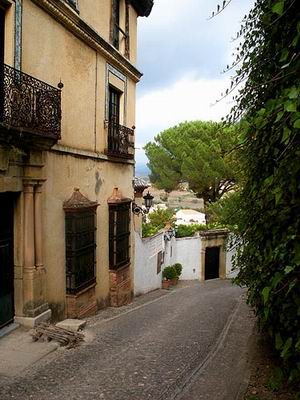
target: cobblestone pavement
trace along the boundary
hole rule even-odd
[[[189,378],[209,356],[224,333],[227,322],[236,310],[244,290],[234,286],[228,281],[215,280],[204,283],[194,282],[170,292],[158,291],[138,299],[130,306],[117,310],[108,309],[89,319],[87,329],[87,343],[77,348],[69,350],[60,349],[47,359],[26,371],[23,375],[9,380],[0,376],[0,399],[45,400],[79,399],[92,400],[98,399],[117,400],[171,399],[178,395],[181,387],[185,386]]]

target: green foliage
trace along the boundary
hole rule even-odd
[[[174,226],[174,213],[172,210],[168,209],[164,210],[165,209],[159,209],[157,210],[152,212],[147,215],[149,222],[143,222],[142,229],[142,236],[145,237],[149,237],[154,235],[157,233],[166,226],[167,222]]]
[[[239,190],[234,192],[230,193],[213,203],[208,206],[207,211],[208,216],[210,225],[216,224],[221,227],[226,227],[232,232],[239,232],[239,227],[241,219],[243,216],[243,210],[241,209],[240,194]]]
[[[195,233],[201,231],[206,230],[209,228],[205,225],[199,224],[195,224],[187,225],[181,224],[179,225],[178,225],[175,232],[176,232],[176,238],[189,237],[194,236]]]
[[[229,119],[230,124],[243,117],[244,136],[240,152],[243,160],[245,173],[243,188],[239,195],[240,207],[238,227],[240,231],[242,246],[238,261],[240,271],[237,280],[239,284],[248,286],[248,301],[255,309],[262,326],[270,336],[282,362],[282,366],[289,378],[289,382],[300,382],[300,223],[300,130],[300,59],[299,55],[300,35],[300,10],[298,2],[293,0],[259,0],[244,21],[241,29],[237,36],[244,36],[244,43],[239,46],[235,62],[238,69],[231,85],[232,89],[242,81],[246,81],[236,97],[237,105],[233,110]]]
[[[269,379],[268,384],[269,388],[273,391],[277,391],[281,389],[283,385],[284,381],[284,377],[283,372],[281,369],[282,368],[276,368],[271,375]]]
[[[169,266],[165,267],[162,273],[162,277],[168,280],[176,279],[177,278],[177,274],[176,270],[172,264],[171,266]]]
[[[180,276],[182,272],[182,265],[179,263],[175,263],[173,266],[176,272],[177,277],[181,277]]]
[[[169,209],[156,209],[158,210],[152,212],[148,214],[148,218],[151,224],[152,224],[161,228],[166,227],[164,226],[168,223],[174,223],[175,219],[173,210]]]
[[[143,223],[142,228],[142,237],[146,238],[154,235],[159,232],[160,228],[156,226],[151,224],[152,223]]]
[[[216,200],[235,186],[236,182],[236,164],[231,151],[238,141],[239,130],[234,126],[224,127],[222,123],[195,121],[182,123],[159,134],[155,137],[154,142],[149,142],[145,147],[145,151],[149,161],[148,165],[151,172],[150,179],[157,187],[170,191],[177,188],[180,181],[184,180],[188,182],[190,187],[198,196],[203,198],[205,202],[211,202]]]

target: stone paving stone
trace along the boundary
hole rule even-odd
[[[104,317],[102,313],[87,321],[86,333],[94,338],[78,348],[56,352],[48,361],[37,364],[12,381],[0,381],[0,399],[45,400],[81,399],[88,400],[102,399],[107,400],[142,400],[146,399],[163,400],[173,399],[195,371],[213,350],[228,320],[240,300],[243,290],[237,287],[232,286],[230,282],[217,280],[203,283],[196,283],[162,294],[158,292],[151,295],[151,301],[144,305],[142,297],[140,303],[136,302],[121,311],[107,310]]]
[[[18,376],[21,372],[52,352],[57,349],[58,345],[54,342],[48,343],[39,343],[33,342],[29,331],[23,328],[19,328],[0,340],[0,384],[1,382],[1,376],[8,377]],[[2,400],[1,395],[0,398]]]

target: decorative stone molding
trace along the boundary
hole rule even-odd
[[[65,212],[74,212],[83,210],[84,211],[88,209],[95,209],[98,207],[98,203],[96,201],[92,201],[90,200],[86,197],[82,195],[79,188],[74,188],[74,191],[69,200],[65,201],[63,204],[63,208]]]
[[[112,205],[113,204],[128,203],[132,202],[132,199],[124,197],[123,196],[121,191],[116,187],[113,190],[113,191],[112,195],[108,198],[107,202]]]

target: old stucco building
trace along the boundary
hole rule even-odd
[[[131,205],[134,195],[132,183],[134,163],[135,88],[142,74],[136,69],[137,37],[137,17],[150,15],[154,0],[0,0],[0,258],[0,328],[14,319],[30,327],[45,318],[61,319],[65,317],[82,317],[110,304],[118,306],[127,302],[131,298],[133,285],[134,241]]]

